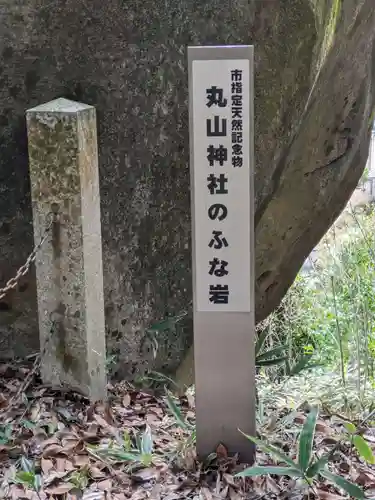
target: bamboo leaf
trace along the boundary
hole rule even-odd
[[[361,435],[356,435],[354,436],[353,437],[353,443],[360,456],[370,464],[374,464],[375,462],[375,458],[373,453],[369,445]]]
[[[355,430],[357,430],[355,425],[349,422],[344,422],[344,426],[348,433],[353,434],[357,431]]]
[[[257,339],[255,347],[255,355],[257,356],[261,350],[269,333],[267,328],[260,333],[260,334]]]
[[[276,457],[281,461],[289,465],[293,468],[299,470],[298,464],[297,464],[284,453],[274,446],[267,443],[244,433],[240,430],[241,433],[248,439],[258,446],[258,448]]]
[[[262,354],[257,355],[256,360],[257,362],[266,359],[274,358],[279,356],[285,352],[286,348],[286,346],[282,345],[277,347],[261,353]]]
[[[150,426],[147,425],[145,430],[143,434],[142,433],[141,446],[141,453],[144,454],[151,454],[153,450],[153,441],[152,434]]]
[[[315,432],[316,422],[318,415],[318,407],[311,408],[312,409],[307,417],[301,432],[299,442],[299,447],[298,462],[300,469],[304,472],[308,469],[312,456],[312,451],[314,439]]]
[[[18,471],[15,478],[15,482],[19,484],[26,484],[30,486],[34,485],[33,484],[35,475],[31,472],[23,471]]]
[[[302,473],[298,469],[294,469],[291,467],[264,466],[254,466],[249,468],[248,468],[241,472],[235,475],[235,477],[249,477],[261,475],[266,475],[270,474],[282,476],[297,477],[302,477]]]
[[[329,470],[320,471],[320,475],[332,482],[347,492],[351,497],[358,499],[364,499],[365,497],[364,493],[359,487],[340,476],[333,474]]]
[[[23,455],[21,458],[21,467],[23,471],[32,473],[33,471],[34,473],[34,467],[32,462],[25,457]]]
[[[175,419],[179,426],[184,429],[192,429],[184,419],[180,409],[177,406],[171,393],[165,388],[166,397],[167,405],[168,407],[170,412]]]
[[[40,491],[42,487],[42,476],[40,474],[36,474],[34,478],[34,482],[33,486],[36,491]]]
[[[137,462],[142,460],[142,456],[140,453],[132,452],[127,452],[119,450],[113,450],[107,449],[109,450],[100,450],[100,455],[104,455],[115,460],[123,462]]]
[[[149,332],[161,332],[172,329],[173,327],[187,315],[187,314],[186,310],[180,314],[175,316],[171,316],[159,322],[152,324],[148,329]]]
[[[324,469],[328,462],[331,455],[331,451],[330,453],[326,454],[316,461],[309,466],[306,471],[305,474],[307,478],[314,478],[320,471]]]
[[[312,368],[315,367],[320,366],[320,363],[318,363],[310,364],[311,360],[311,355],[303,355],[297,362],[294,366],[290,368],[289,375],[289,376],[293,376],[297,375],[304,370],[308,368]]]
[[[260,360],[260,362],[257,358],[256,362],[256,366],[260,367],[261,366],[272,366],[280,364],[286,361],[287,359],[287,357],[280,357],[282,358],[277,358]]]

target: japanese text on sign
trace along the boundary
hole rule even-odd
[[[250,312],[250,144],[249,61],[243,60],[193,61],[192,71],[193,99],[193,157],[194,179],[195,273],[197,311]]]

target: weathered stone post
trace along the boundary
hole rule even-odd
[[[43,381],[53,386],[64,386],[85,394],[93,401],[104,399],[106,394],[106,379],[105,364],[106,358],[101,233],[96,116],[95,107],[61,98],[27,111],[28,143],[35,243],[39,242],[45,231],[49,215],[55,213],[54,220],[49,236],[37,255],[36,268],[40,340],[42,357],[41,368]]]

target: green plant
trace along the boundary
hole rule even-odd
[[[115,354],[108,354],[106,358],[106,370],[107,374],[111,374],[113,371],[118,361],[118,356]]]
[[[8,444],[11,440],[12,434],[12,426],[8,424],[9,425],[4,425],[0,426],[0,445]]]
[[[135,379],[135,385],[139,386],[143,388],[148,387],[146,388],[158,389],[162,387],[167,383],[167,384],[178,388],[178,386],[173,379],[164,374],[156,371],[150,370],[146,374],[137,376]]]
[[[297,461],[295,461],[278,448],[263,441],[243,433],[248,439],[258,446],[258,448],[276,457],[284,465],[270,466],[252,466],[237,474],[237,477],[248,477],[271,474],[278,475],[285,475],[302,480],[309,488],[314,489],[314,482],[318,481],[320,476],[332,482],[337,486],[343,489],[351,496],[358,499],[365,499],[364,493],[359,487],[342,477],[332,473],[327,469],[327,465],[333,453],[334,449],[327,454],[317,459],[314,459],[313,447],[317,417],[318,417],[318,408],[314,407],[310,412],[306,419],[299,437],[299,448]]]
[[[196,429],[195,425],[190,423],[183,415],[180,408],[178,407],[172,394],[165,388],[166,400],[167,407],[171,416],[174,418],[175,422],[184,432],[185,436],[180,439],[178,445],[175,450],[168,454],[169,458],[172,462],[182,460],[187,462],[189,461],[189,457],[194,456],[194,451],[192,452],[196,442]],[[207,462],[211,461],[217,455],[212,454],[207,458]]]
[[[76,489],[82,492],[87,486],[89,482],[89,467],[85,467],[80,470],[75,471],[71,474],[69,476],[69,482],[73,484]]]
[[[146,330],[145,334],[144,341],[148,341],[151,345],[152,350],[154,359],[156,358],[159,347],[159,339],[160,335],[167,332],[171,332],[175,333],[177,325],[188,315],[188,311],[183,311],[178,314],[173,316],[169,316],[163,320],[153,324]]]
[[[180,409],[175,402],[172,394],[165,388],[167,406],[171,415],[173,416],[178,426],[186,431],[189,435],[189,436],[185,445],[188,446],[195,444],[196,438],[196,430],[195,425],[192,424],[185,419]]]
[[[284,344],[277,337],[272,339],[272,346],[265,348],[266,341],[274,336],[269,324],[262,329],[261,327],[256,341],[255,348],[255,364],[257,369],[267,367],[269,368],[282,367],[282,373],[289,377],[298,375],[303,371],[320,365],[321,364],[312,362],[312,356],[314,349],[312,345],[296,348],[290,345],[290,335]]]
[[[355,373],[357,389],[356,403],[361,409],[365,408],[364,397],[368,387],[375,386],[375,328],[370,320],[375,314],[375,298],[373,287],[375,280],[374,224],[373,209],[366,208],[362,210],[347,208],[316,249],[314,260],[310,260],[310,269],[303,269],[299,274],[284,298],[280,307],[267,318],[266,327],[273,345],[288,345],[284,375],[294,376],[305,362],[308,369],[319,364],[333,372],[340,371],[343,386],[348,384],[348,377],[353,378]],[[351,401],[347,400],[347,406],[351,406]],[[306,356],[310,354],[310,362]],[[278,370],[280,379],[280,366]]]
[[[344,426],[346,430],[349,435],[351,446],[354,446],[358,454],[366,461],[370,464],[375,464],[375,457],[370,447],[366,441],[363,437],[359,432],[354,424],[349,422],[345,422]]]
[[[151,428],[147,425],[143,433],[141,434],[135,434],[134,438],[135,444],[128,433],[124,433],[122,443],[115,443],[111,442],[108,446],[92,447],[94,446],[88,447],[89,452],[94,456],[110,459],[111,461],[118,462],[130,462],[130,464],[127,468],[127,470],[131,470],[135,468],[144,467],[150,467],[154,462],[156,457],[154,453],[154,449]]]
[[[285,354],[287,350],[287,345],[280,344],[275,347],[269,349],[265,349],[265,343],[269,334],[268,328],[260,332],[256,341],[255,348],[255,364],[257,368],[269,366],[276,366],[285,362],[288,358]]]
[[[33,489],[39,499],[41,498],[39,493],[41,489],[42,485],[42,480],[41,475],[36,473],[35,467],[33,463],[29,461],[26,457],[22,456],[20,461],[21,469],[17,472],[13,481],[14,483],[22,485],[30,489]]]

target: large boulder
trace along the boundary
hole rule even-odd
[[[191,289],[186,45],[192,44],[254,44],[256,61],[256,140],[256,319],[261,320],[278,304],[308,254],[343,208],[359,180],[366,161],[375,97],[375,12],[373,0],[198,0],[131,0],[51,0],[0,0],[0,83],[0,216],[0,284],[6,281],[25,260],[33,246],[25,122],[25,109],[62,96],[94,105],[98,111],[106,315],[109,350],[118,358],[120,374],[130,377],[147,366],[159,370],[175,370],[192,340],[191,322],[185,322],[178,328],[157,333],[157,357],[152,357],[156,339],[146,333],[151,324],[168,316],[190,311]],[[0,350],[4,356],[25,355],[38,349],[35,277],[33,270],[16,290],[0,302]]]

